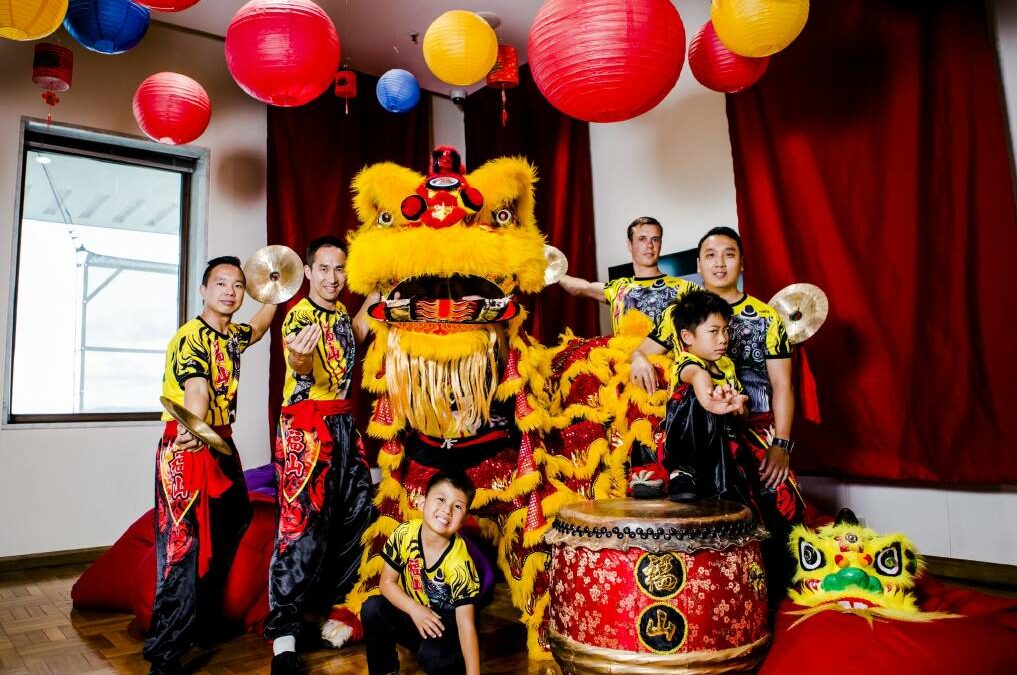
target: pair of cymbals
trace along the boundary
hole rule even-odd
[[[171,415],[177,422],[185,428],[197,439],[209,447],[225,455],[232,455],[232,449],[206,422],[192,413],[183,406],[164,396],[160,396],[160,401],[167,413]]]
[[[799,344],[813,336],[823,324],[828,316],[829,304],[826,294],[816,285],[805,283],[792,284],[777,292],[770,300],[768,304],[776,310],[784,322],[789,340],[793,344]]]
[[[303,281],[303,263],[298,255],[291,249],[282,245],[268,245],[258,250],[244,263],[243,268],[246,281],[246,292],[261,304],[280,304],[292,298],[299,290]]]

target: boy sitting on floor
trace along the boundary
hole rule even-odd
[[[387,564],[382,570],[379,586],[381,594],[368,599],[361,610],[369,672],[373,675],[397,673],[399,669],[397,642],[415,652],[420,666],[427,673],[479,673],[479,651],[473,604],[479,596],[480,584],[477,570],[462,538],[456,534],[465,522],[475,493],[474,485],[464,473],[448,471],[436,473],[428,482],[421,518],[398,525],[380,554]]]

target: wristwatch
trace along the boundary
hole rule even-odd
[[[795,444],[794,441],[788,439],[776,437],[772,440],[772,444],[781,448],[788,454],[791,454]]]

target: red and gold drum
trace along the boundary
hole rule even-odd
[[[723,500],[688,504],[627,499],[578,503],[562,508],[546,538],[552,546],[548,639],[553,656],[567,673],[717,673],[752,671],[762,660],[769,637],[765,580],[758,541],[767,536],[746,507]]]

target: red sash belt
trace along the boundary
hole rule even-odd
[[[308,399],[282,408],[280,421],[281,443],[278,447],[283,454],[279,459],[281,466],[280,495],[288,501],[295,499],[306,487],[317,462],[330,462],[333,449],[333,440],[329,429],[325,422],[325,417],[352,412],[353,408],[351,401],[345,399],[327,400],[312,400]]]
[[[324,421],[324,417],[353,412],[352,402],[346,399],[326,400],[312,400],[308,399],[282,408],[283,419],[289,418],[288,422],[283,423],[285,433],[292,429],[302,432],[313,430],[316,434],[319,442],[323,447],[319,459],[327,461],[331,455],[331,440],[330,432]]]
[[[225,475],[207,446],[203,446],[195,452],[183,451],[174,451],[180,453],[177,459],[182,462],[182,477],[184,489],[190,492],[197,492],[196,515],[199,534],[199,550],[198,573],[201,578],[208,570],[213,552],[213,545],[210,528],[210,513],[208,499],[219,497],[233,485],[233,481]],[[176,420],[166,422],[164,437],[175,438],[178,432]],[[232,438],[232,429],[230,425],[211,427],[223,439]]]

